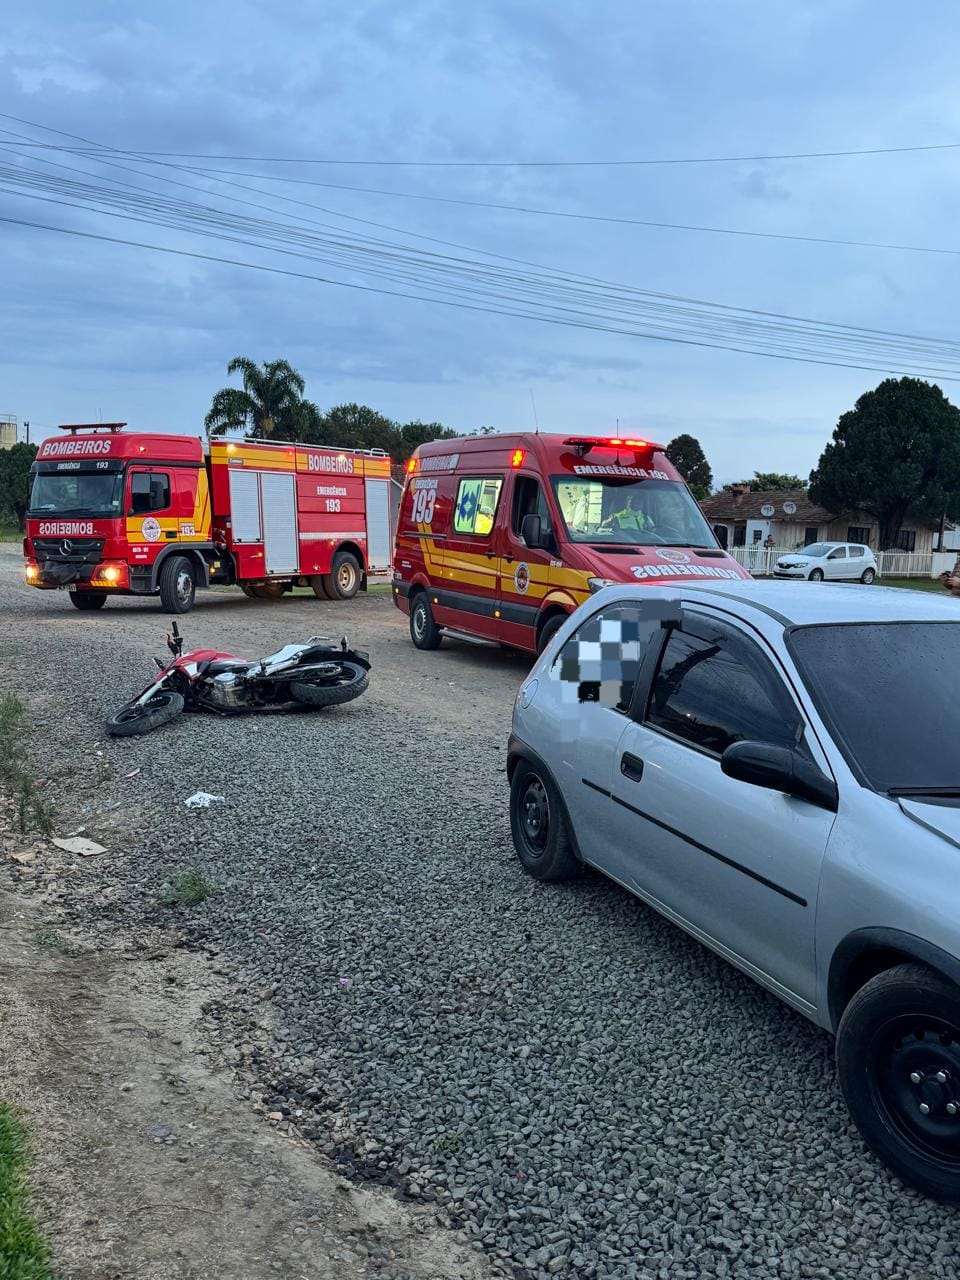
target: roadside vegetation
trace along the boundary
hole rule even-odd
[[[164,904],[170,906],[194,907],[205,901],[214,890],[214,886],[198,868],[173,875],[163,887],[161,896]]]
[[[26,1187],[25,1178],[28,1160],[27,1140],[22,1126],[10,1107],[0,1102],[0,1280],[53,1280],[47,1264],[48,1250],[26,1206]]]
[[[50,834],[53,822],[53,809],[41,794],[32,770],[26,745],[26,737],[23,725],[24,706],[18,699],[11,695],[3,695],[0,699],[0,792],[7,801],[12,803],[15,817],[22,835],[33,829],[43,834]]]

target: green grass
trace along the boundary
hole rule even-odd
[[[47,1264],[48,1249],[27,1210],[25,1178],[28,1156],[26,1136],[22,1127],[9,1107],[0,1102],[0,1280],[53,1280]]]
[[[22,541],[24,534],[16,526],[0,524],[0,542],[17,542]]]
[[[25,744],[25,735],[22,723],[24,712],[23,704],[13,695],[3,695],[0,699],[0,791],[13,799],[16,804],[21,834],[33,829],[49,835],[53,826],[53,810],[37,790]]]
[[[877,579],[877,585],[881,586],[926,591],[933,591],[949,597],[949,593],[938,580],[925,578],[907,578],[885,577]]]
[[[162,899],[165,904],[189,907],[197,906],[208,898],[214,890],[214,886],[204,875],[202,871],[195,869],[174,875],[163,888]]]

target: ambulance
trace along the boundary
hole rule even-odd
[[[188,613],[198,587],[234,585],[253,598],[276,599],[297,586],[311,587],[319,599],[345,599],[367,588],[368,573],[389,570],[393,536],[390,459],[383,451],[336,449],[258,440],[214,440],[206,450],[200,437],[125,431],[125,423],[64,425],[64,435],[42,441],[34,463],[24,545],[26,582],[42,590],[68,589],[72,604],[82,610],[100,609],[111,595],[158,595],[166,612]]]
[[[412,644],[421,649],[436,649],[444,633],[493,642],[540,653],[567,616],[596,591],[614,581],[664,585],[679,579],[743,579],[751,576],[720,547],[699,506],[658,443],[632,438],[524,433],[470,437],[421,445],[408,463],[398,516],[392,589],[395,605],[409,616]]]

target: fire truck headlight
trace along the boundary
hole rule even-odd
[[[36,582],[39,579],[40,573],[38,564],[27,564],[25,568],[25,578],[28,583]]]

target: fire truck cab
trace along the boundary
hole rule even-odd
[[[367,573],[389,569],[391,542],[390,461],[381,451],[344,450],[249,440],[217,440],[205,451],[200,437],[127,432],[118,424],[64,426],[65,436],[43,441],[35,459],[24,546],[27,583],[42,589],[69,588],[72,604],[84,610],[101,608],[110,595],[159,595],[167,612],[185,613],[193,606],[196,588],[219,584],[239,586],[247,595],[274,599],[296,586],[310,586],[320,599],[348,598],[367,585]]]
[[[664,583],[674,579],[739,579],[751,576],[719,546],[715,535],[661,445],[640,439],[521,433],[424,444],[410,459],[401,499],[394,556],[393,595],[396,606],[409,615],[412,642],[421,649],[437,648],[444,632],[497,642],[526,651],[541,652],[566,617],[595,591],[612,582]]]

